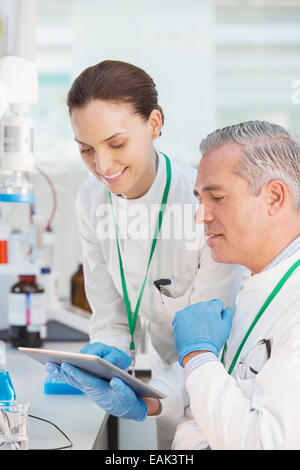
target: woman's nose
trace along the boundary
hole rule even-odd
[[[112,161],[110,157],[106,155],[102,152],[96,152],[95,156],[95,160],[96,168],[97,173],[102,174],[109,174],[110,170],[110,169],[112,166]]]

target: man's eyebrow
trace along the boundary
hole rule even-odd
[[[215,184],[213,185],[209,185],[202,188],[202,191],[210,191],[223,189],[223,187],[224,186]],[[202,197],[197,189],[194,189],[193,192],[195,196],[195,197],[200,198]]]
[[[101,143],[106,142],[120,135],[126,134],[128,132],[118,132],[114,134],[107,138],[102,141],[101,142]],[[74,138],[75,141],[81,144],[90,146],[90,145],[81,141],[76,138]]]
[[[224,186],[215,184],[213,185],[209,185],[202,188],[202,191],[210,191],[223,189],[223,187]]]

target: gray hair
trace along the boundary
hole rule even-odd
[[[300,211],[300,140],[295,134],[278,125],[270,123],[266,121],[248,121],[248,122],[232,125],[215,131],[210,134],[201,142],[200,149],[202,155],[206,154],[219,148],[226,144],[235,143],[242,145],[242,157],[235,172],[240,176],[247,180],[250,186],[250,191],[252,195],[257,196],[264,185],[275,179],[280,179],[288,186],[291,192],[295,210]]]

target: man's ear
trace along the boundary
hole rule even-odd
[[[283,181],[278,179],[274,179],[267,184],[265,188],[267,201],[268,205],[268,214],[271,216],[276,216],[282,209],[285,206],[289,190],[287,186]]]

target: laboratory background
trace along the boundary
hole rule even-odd
[[[47,320],[60,323],[85,335],[91,311],[83,293],[83,281],[81,251],[75,211],[76,193],[89,174],[81,159],[70,124],[66,100],[68,91],[73,81],[83,69],[108,58],[132,63],[147,71],[154,78],[159,94],[159,102],[164,112],[165,121],[161,137],[156,142],[156,148],[163,151],[173,159],[197,167],[200,159],[199,144],[208,133],[217,128],[248,120],[269,120],[300,133],[300,0],[57,0],[36,0],[36,59],[38,74],[38,102],[29,109],[34,123],[34,152],[35,170],[28,176],[35,196],[34,204],[15,204],[0,202],[0,240],[2,252],[0,263],[0,331],[5,332],[8,326],[6,311],[8,291],[16,283],[14,266],[29,262],[37,263],[39,279],[43,279],[47,288]],[[139,429],[137,424],[125,421],[120,426],[119,448],[124,449],[155,448],[154,421],[143,424],[145,432],[138,435],[134,443],[128,437],[128,429]],[[5,55],[5,21],[1,21],[0,33],[0,56]],[[5,12],[2,5],[0,19]],[[1,174],[1,182],[8,176]],[[146,339],[143,352],[147,353]],[[3,332],[1,339],[8,340]]]

